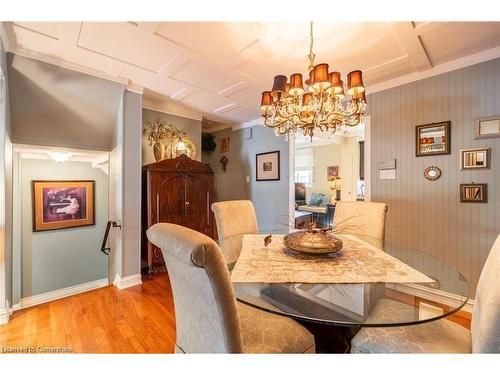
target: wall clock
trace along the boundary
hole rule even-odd
[[[428,166],[424,171],[424,177],[429,180],[432,181],[437,180],[441,175],[441,169],[435,166]]]

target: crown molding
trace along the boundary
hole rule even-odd
[[[142,95],[143,95],[144,91],[144,87],[141,86],[129,81],[129,82],[127,85],[126,90],[129,91]]]
[[[430,69],[423,71],[416,72],[378,83],[373,85],[367,86],[367,93],[370,94],[396,87],[445,73],[481,63],[487,61],[495,59],[500,57],[500,47],[496,47],[491,49],[486,50],[441,64],[437,65]]]
[[[167,114],[188,118],[193,120],[202,121],[202,113],[198,111],[189,108],[181,104],[171,101],[159,101],[143,96],[142,107],[148,109]]]

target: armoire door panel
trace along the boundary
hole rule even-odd
[[[186,225],[195,230],[208,235],[211,235],[210,230],[211,210],[210,212],[210,188],[205,180],[197,176],[187,175],[186,180],[186,202],[185,200]]]
[[[185,225],[186,221],[185,206],[185,179],[183,175],[169,176],[160,184],[156,195],[156,201],[157,205],[156,210],[158,217],[157,222],[171,223],[181,225]]]

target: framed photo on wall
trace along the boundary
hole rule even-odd
[[[256,155],[256,181],[275,181],[280,180],[280,151],[272,151],[274,152],[261,153]]]
[[[94,225],[95,223],[95,204],[94,200],[95,192],[95,181],[85,181],[32,181],[33,228],[33,232],[52,230],[63,229]]]
[[[426,156],[450,154],[450,143],[451,121],[446,121],[443,122],[416,126],[416,156]]]
[[[476,148],[472,149],[464,149],[460,150],[460,161],[461,159],[460,167],[462,170],[467,169],[485,169],[489,168],[490,158],[490,148]]]
[[[487,203],[487,184],[480,184],[472,183],[470,184],[460,184],[460,202],[483,203]]]
[[[332,181],[336,180],[339,175],[339,173],[338,166],[327,166],[327,181]]]

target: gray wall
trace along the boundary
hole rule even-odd
[[[0,39],[0,77],[4,76],[0,88],[4,91],[0,94],[2,99],[0,113],[2,117],[0,120],[0,183],[1,185],[0,190],[2,194],[0,208],[3,212],[0,214],[3,222],[0,222],[0,237],[3,242],[0,246],[4,247],[4,259],[3,272],[0,264],[0,314],[5,313],[6,303],[7,299],[11,305],[12,299],[11,275],[12,273],[12,146],[10,138],[11,134],[10,109],[10,104],[8,87],[7,58],[4,47]]]
[[[372,200],[386,202],[389,207],[386,229],[386,248],[421,250],[457,267],[470,283],[473,296],[483,264],[495,239],[500,231],[500,139],[473,140],[473,124],[476,117],[500,114],[500,59],[494,60],[369,95],[369,102],[371,118],[371,162]],[[451,120],[451,155],[415,157],[415,125]],[[474,147],[491,147],[491,169],[461,171],[459,163],[459,149]],[[488,183],[488,203],[459,203],[459,183]],[[378,175],[378,162],[397,158],[397,179],[380,181]],[[442,177],[436,181],[427,181],[423,175],[424,168],[433,165],[442,169]]]
[[[122,207],[123,217],[122,226],[122,277],[140,274],[141,238],[141,144],[142,120],[142,95],[131,91],[125,91],[123,105],[123,142],[122,149],[123,153],[122,160]]]
[[[20,297],[24,298],[59,289],[101,279],[107,278],[107,271],[108,259],[100,250],[101,243],[108,217],[108,176],[99,169],[91,167],[91,163],[75,162],[70,161],[60,164],[50,160],[36,160],[19,158],[19,182],[21,198],[21,252],[22,266],[21,273],[22,291]],[[31,180],[89,180],[95,180],[95,226],[39,232],[32,232],[32,195]]]
[[[186,132],[187,136],[195,145],[197,152],[195,159],[199,161],[201,160],[201,121],[199,121],[170,114],[160,112],[144,108],[142,112],[143,120],[143,124],[154,120],[165,119],[168,124],[173,124],[180,132]],[[143,165],[155,162],[152,148],[147,140],[147,136],[143,134],[142,141],[143,146],[142,155]]]
[[[234,131],[227,129],[213,133],[217,147],[215,151],[210,153],[203,152],[202,159],[205,163],[209,163],[214,171],[215,177],[216,200],[221,201],[239,199],[251,199],[255,207],[260,231],[280,231],[286,229],[289,215],[289,144],[284,137],[276,137],[271,129],[260,126]],[[280,150],[280,181],[256,181],[256,153]],[[220,138],[230,136],[230,153],[220,154],[219,143]],[[223,171],[219,161],[222,155],[226,155],[229,160],[226,173]],[[249,183],[246,182],[246,176],[249,176]]]

